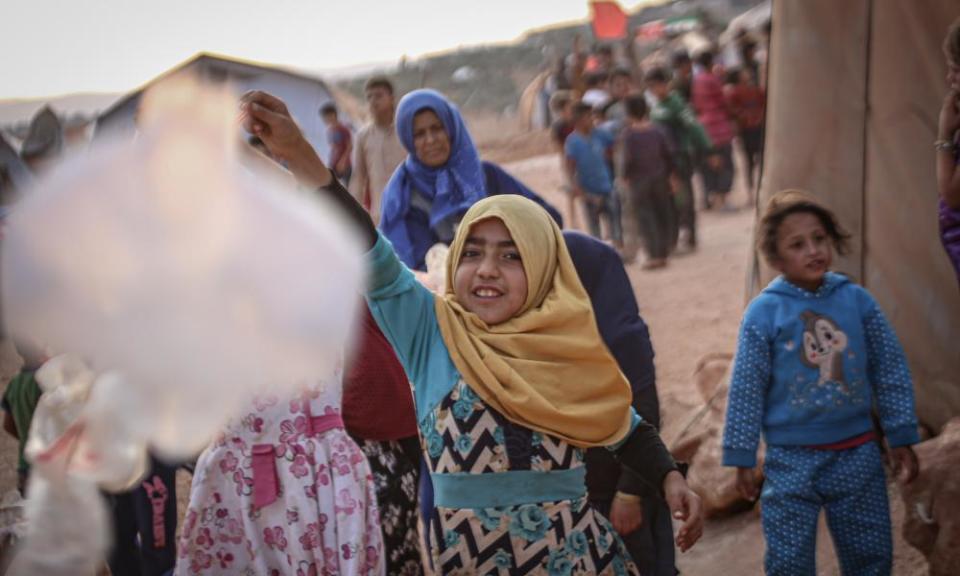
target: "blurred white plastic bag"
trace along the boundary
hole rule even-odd
[[[285,183],[239,168],[236,161],[236,101],[225,89],[214,90],[180,77],[158,86],[146,96],[140,119],[141,132],[135,141],[103,144],[61,166],[25,195],[9,218],[2,256],[3,305],[11,333],[30,333],[54,350],[75,353],[90,365],[65,357],[51,368],[54,393],[36,425],[37,453],[53,454],[48,464],[35,467],[39,487],[28,508],[32,537],[43,538],[46,530],[59,529],[57,546],[72,548],[58,557],[68,558],[80,544],[97,554],[94,536],[99,533],[96,485],[117,489],[134,481],[141,473],[147,445],[169,459],[194,455],[206,445],[228,417],[258,393],[295,394],[299,383],[329,374],[349,336],[363,279],[362,248],[351,229],[339,220],[337,208],[309,195],[295,193]],[[63,523],[91,523],[83,536],[53,523],[56,516]],[[27,551],[39,552],[40,542],[27,538]]]
[[[206,91],[197,84],[179,81],[147,99],[142,132],[134,142],[106,144],[63,166],[24,198],[10,217],[3,258],[5,308],[12,331],[27,330],[57,350],[77,353],[89,360],[94,371],[117,370],[140,391],[149,409],[130,424],[165,456],[174,457],[197,453],[232,411],[265,385],[290,386],[328,371],[351,325],[357,295],[362,289],[362,251],[351,230],[337,219],[337,208],[239,169],[234,160],[236,102],[228,93]]]

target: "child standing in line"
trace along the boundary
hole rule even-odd
[[[725,93],[728,107],[735,121],[746,161],[746,177],[749,198],[753,198],[755,190],[754,170],[759,168],[763,145],[763,127],[765,115],[765,91],[759,84],[751,68],[742,68],[729,71],[729,88]]]
[[[643,264],[644,269],[663,268],[667,263],[667,257],[672,247],[676,226],[676,212],[671,189],[674,167],[666,135],[648,121],[646,100],[642,94],[627,96],[625,103],[629,123],[621,134],[618,158],[617,176],[624,181],[620,186],[626,217],[624,221],[626,232],[624,260],[629,262],[635,257],[639,238],[643,239],[648,258]]]
[[[696,112],[699,121],[707,132],[714,147],[714,153],[700,167],[703,178],[706,209],[717,208],[728,209],[727,198],[732,188],[734,180],[734,167],[732,153],[732,142],[735,135],[723,93],[723,87],[720,75],[714,72],[714,56],[712,52],[706,51],[697,56],[696,60],[700,67],[700,72],[695,75],[693,80],[691,105]]]
[[[602,214],[607,221],[613,243],[620,250],[622,243],[619,202],[613,191],[613,180],[607,161],[612,158],[614,138],[610,133],[594,126],[592,108],[584,102],[578,102],[573,109],[574,130],[567,138],[564,148],[567,160],[566,166],[569,179],[574,190],[574,195],[584,199],[585,211],[590,234],[597,238],[601,238],[600,218]]]
[[[702,159],[715,162],[712,142],[681,93],[670,88],[670,77],[666,70],[659,68],[653,68],[646,73],[645,80],[650,95],[655,102],[650,111],[650,117],[653,122],[666,130],[674,145],[674,156],[673,161],[680,185],[674,195],[679,227],[685,230],[686,236],[685,240],[686,248],[693,250],[697,245],[696,212],[692,179],[695,167]]]
[[[568,90],[559,90],[552,95],[549,103],[551,111],[556,118],[551,127],[551,139],[555,148],[559,152],[561,163],[561,168],[565,168],[566,162],[565,144],[568,136],[574,131],[573,110],[574,102],[572,92]],[[573,229],[581,229],[577,213],[576,200],[572,184],[566,178],[562,186],[566,198],[567,214],[570,225]]]
[[[765,568],[767,575],[814,574],[817,525],[820,510],[824,508],[843,574],[890,574],[892,566],[891,526],[884,470],[870,411],[875,405],[899,481],[909,483],[919,469],[911,445],[919,441],[911,378],[900,343],[875,300],[865,289],[830,270],[834,249],[843,254],[848,237],[831,212],[805,192],[790,190],[777,193],[768,204],[758,229],[758,245],[767,262],[782,273],[749,304],[743,319],[731,382],[723,442],[723,465],[737,467],[737,486],[744,497],[755,500],[761,487],[754,469],[761,428],[767,445],[762,494],[762,524],[767,545]]]
[[[324,123],[327,127],[327,137],[330,148],[330,166],[338,178],[347,186],[352,174],[352,166],[351,159],[353,147],[352,142],[352,135],[349,129],[339,120],[337,107],[330,101],[321,108],[321,115]]]

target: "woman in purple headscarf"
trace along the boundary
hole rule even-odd
[[[937,152],[937,181],[940,198],[939,209],[939,219],[942,242],[960,280],[960,18],[952,24],[945,40],[943,48],[946,57],[948,70],[947,75],[948,91],[940,112],[938,132],[938,138],[935,144]]]

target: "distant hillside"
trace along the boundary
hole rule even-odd
[[[516,42],[496,45],[469,48],[422,58],[385,71],[394,82],[400,94],[422,87],[434,88],[444,93],[465,110],[502,113],[515,107],[522,91],[537,74],[551,66],[558,56],[567,54],[573,45],[574,37],[579,33],[588,45],[592,42],[592,30],[588,22],[557,26],[529,32]],[[644,8],[630,15],[630,27],[660,19],[690,16],[698,16],[715,36],[734,17],[758,4],[763,0],[678,0],[667,4]],[[338,81],[336,85],[362,101],[364,82],[377,71]]]

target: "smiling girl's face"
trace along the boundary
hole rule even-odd
[[[528,291],[526,275],[519,251],[508,229],[499,218],[489,218],[475,223],[469,232],[453,278],[454,292],[458,302],[466,309],[475,314],[488,325],[496,325],[514,317],[524,305]]]

